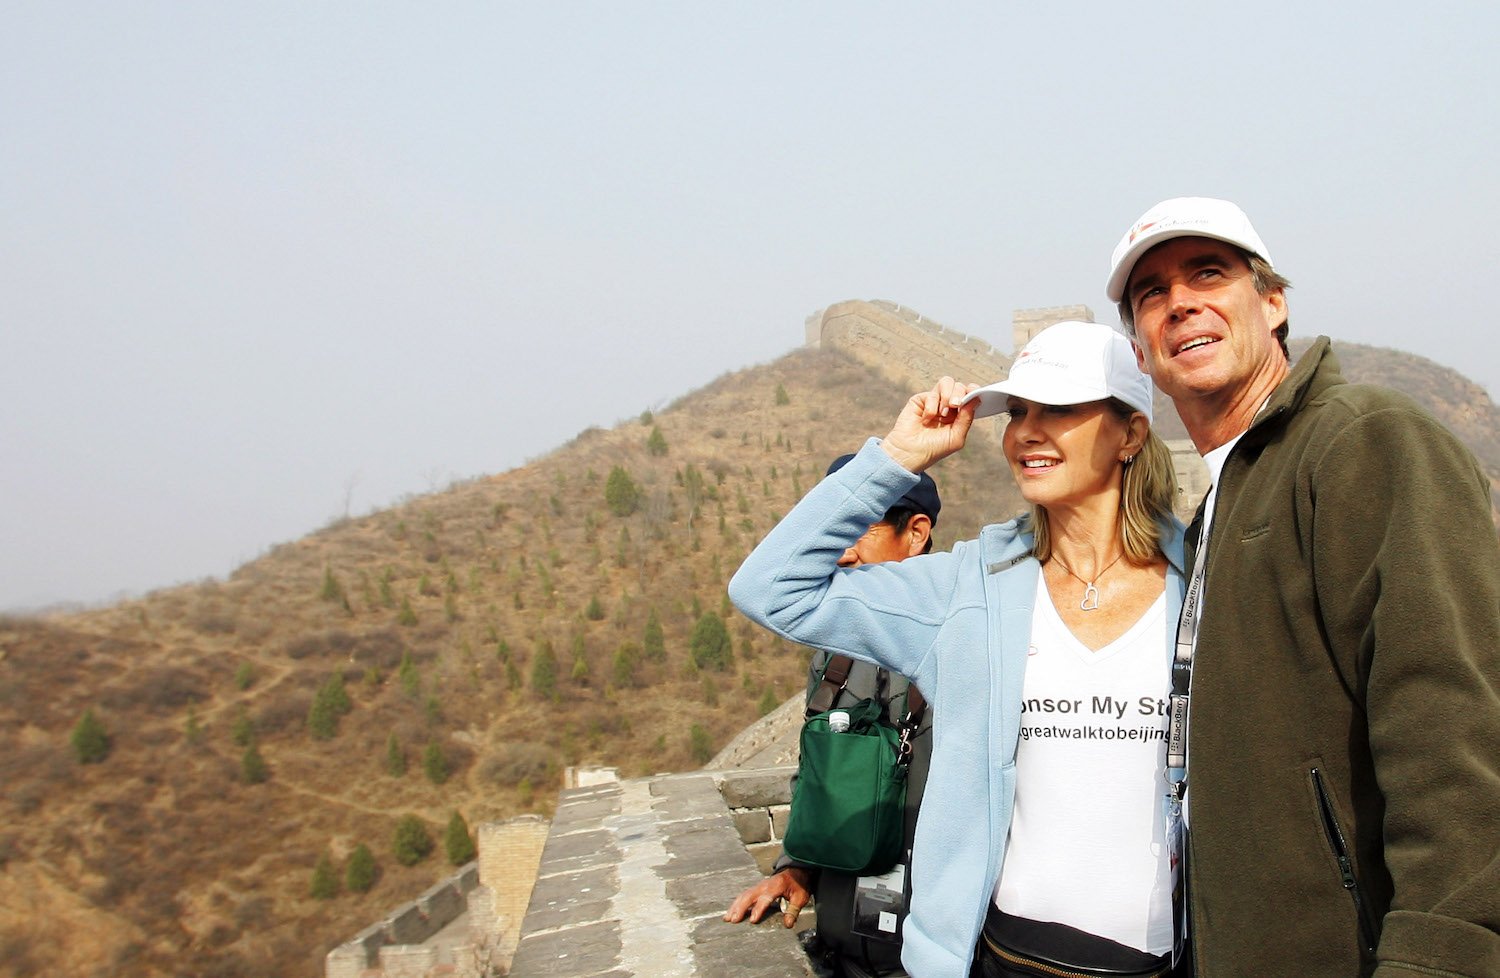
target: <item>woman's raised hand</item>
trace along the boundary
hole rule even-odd
[[[977,400],[960,407],[955,404],[979,385],[963,384],[946,375],[931,390],[912,394],[891,430],[881,444],[890,456],[910,471],[920,473],[936,462],[963,448],[979,404]]]

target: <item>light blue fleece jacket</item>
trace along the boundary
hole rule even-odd
[[[904,925],[902,962],[913,978],[967,978],[974,949],[1001,869],[1012,810],[1023,678],[1039,569],[1025,517],[983,528],[978,539],[957,544],[953,551],[849,569],[836,567],[841,554],[914,485],[918,477],[894,462],[872,437],[849,464],[814,487],[749,556],[728,585],[731,599],[746,616],[794,642],[875,662],[910,678],[927,696],[933,709],[933,755],[914,843],[911,911]],[[1169,560],[1167,622],[1176,623],[1182,598],[1182,526],[1174,520],[1163,532],[1163,548]],[[1169,663],[1175,630],[1169,626],[1165,654]]]

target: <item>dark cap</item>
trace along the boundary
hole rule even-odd
[[[935,481],[924,471],[919,476],[919,481],[894,505],[928,516],[935,526],[941,507],[941,502]],[[842,468],[855,456],[851,453],[836,458],[829,466],[824,476],[830,475]]]

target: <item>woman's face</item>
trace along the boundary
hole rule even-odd
[[[1012,396],[1007,401],[1008,424],[1003,435],[1004,452],[1023,496],[1029,503],[1050,509],[1074,507],[1099,495],[1119,491],[1124,456],[1132,452],[1129,421],[1120,418],[1106,401],[1061,406],[1047,405]]]

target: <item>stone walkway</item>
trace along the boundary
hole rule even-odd
[[[741,890],[762,878],[754,860],[746,850],[713,777],[705,772],[657,777],[568,790],[561,795],[510,974],[519,978],[701,978],[803,978],[813,973],[793,933],[771,920],[759,926],[724,924],[721,913]]]

